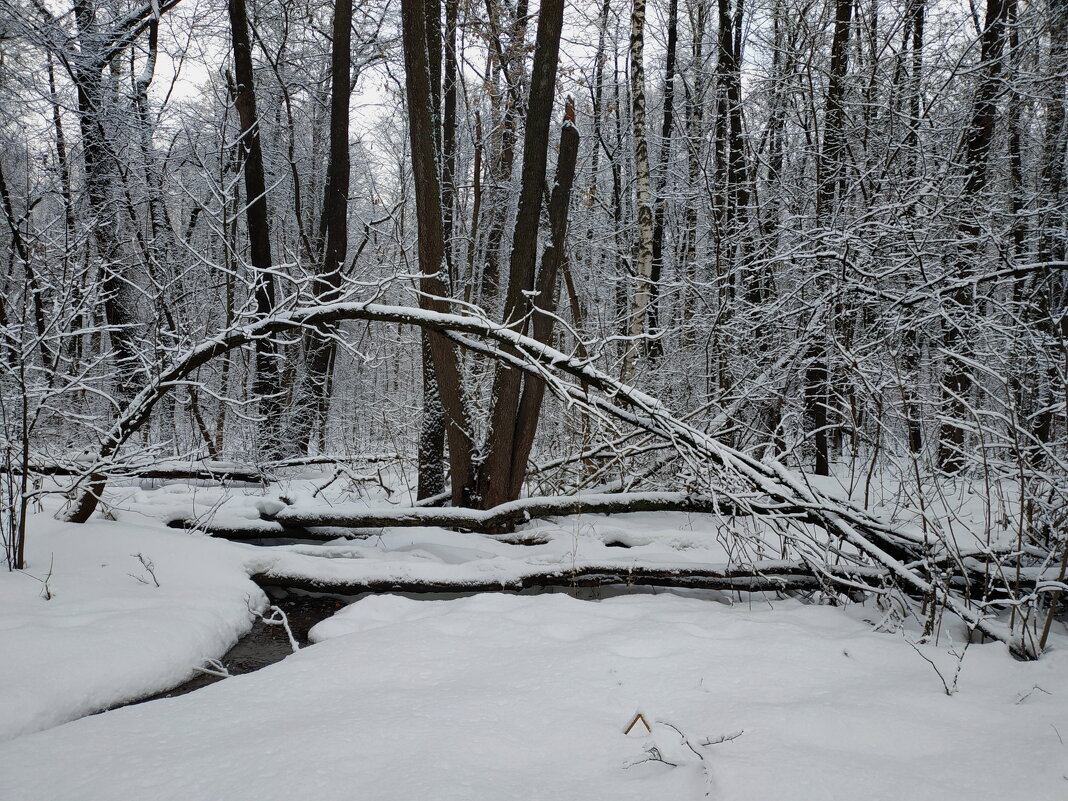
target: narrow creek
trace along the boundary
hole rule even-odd
[[[294,652],[284,626],[265,623],[258,618],[251,628],[220,660],[231,676],[247,674],[280,661]],[[359,600],[366,595],[346,596],[308,595],[278,587],[264,587],[271,603],[285,613],[291,631],[301,648],[309,645],[308,633],[318,623],[330,617],[341,608]],[[588,588],[533,587],[518,591],[504,590],[505,594],[530,595],[565,593],[579,599],[593,601],[624,594],[645,593],[656,594],[658,588],[620,585]],[[226,677],[205,673],[199,673],[177,686],[112,708],[134,705],[187,694],[220,681]],[[479,594],[475,592],[397,593],[418,600],[451,600]],[[686,593],[692,597],[708,596],[710,600],[720,600],[721,593],[696,592]]]
[[[257,619],[250,630],[220,659],[231,675],[247,674],[282,660],[293,652],[284,626],[264,623],[261,619]],[[309,645],[308,634],[311,628],[319,622],[329,617],[346,604],[342,601],[323,597],[290,595],[283,597],[271,597],[270,602],[284,612],[294,637],[302,647]],[[222,680],[222,677],[205,673],[199,673],[192,678],[170,689],[133,701],[130,705],[183,695]]]

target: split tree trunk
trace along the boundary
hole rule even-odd
[[[575,113],[572,99],[568,97],[561,134],[557,170],[549,206],[550,240],[543,254],[538,276],[532,334],[534,340],[550,344],[555,319],[557,279],[567,260],[566,244],[569,206],[575,173],[580,135],[575,125]],[[527,461],[533,444],[538,424],[545,387],[541,380],[528,376],[523,379],[523,388],[516,417],[511,466],[511,483],[508,494],[510,499],[518,498],[525,478]]]
[[[531,79],[523,157],[522,181],[511,250],[508,288],[503,313],[503,322],[519,331],[525,330],[532,312],[530,294],[534,289],[538,237],[549,145],[549,130],[553,101],[564,6],[563,0],[544,0],[540,12]],[[494,403],[484,454],[477,478],[479,508],[487,508],[511,499],[512,489],[515,484],[512,473],[517,425],[523,380],[522,374],[510,367],[498,365],[493,384]]]

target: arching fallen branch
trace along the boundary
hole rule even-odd
[[[182,384],[195,370],[228,351],[285,331],[354,320],[414,325],[443,334],[461,346],[486,355],[545,380],[547,388],[559,397],[663,437],[686,458],[715,472],[721,502],[759,515],[774,525],[796,527],[799,517],[883,568],[909,593],[924,596],[952,611],[969,626],[994,639],[1006,642],[1020,656],[1034,656],[1011,640],[1010,632],[962,597],[907,565],[940,549],[873,517],[865,510],[813,488],[804,477],[793,474],[777,461],[762,461],[727,446],[670,413],[657,399],[618,381],[592,365],[480,317],[363,302],[344,302],[277,313],[225,331],[185,353],[133,398],[102,441],[94,467],[86,471],[87,486],[71,506],[66,519],[83,523],[93,512],[107,480],[103,468],[129,438],[148,420],[154,406],[168,391]],[[808,536],[810,547],[820,547],[809,535],[797,534],[797,539]],[[578,384],[560,380],[560,374],[571,376]]]

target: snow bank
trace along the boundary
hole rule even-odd
[[[243,548],[233,544],[132,523],[97,522],[81,525],[59,523],[42,514],[32,518],[25,573],[0,572],[0,740],[39,730],[181,683],[208,657],[220,657],[252,624],[247,605],[262,606],[263,594],[248,578]],[[136,554],[151,562],[159,587]],[[20,798],[0,792],[0,799]]]
[[[369,597],[347,608],[314,631],[321,642],[256,673],[225,680],[190,695],[122,709],[0,744],[0,798],[63,801],[135,797],[182,801],[218,799],[414,799],[721,799],[1002,801],[1022,798],[1055,801],[1068,797],[1068,750],[1059,736],[1068,735],[1068,655],[1055,651],[1036,663],[1015,663],[1001,647],[972,646],[967,652],[957,695],[948,698],[932,668],[898,636],[881,634],[836,609],[787,603],[732,607],[667,594],[582,602],[564,595],[534,596],[485,595],[449,601],[418,601],[392,596]],[[922,646],[923,653],[951,674],[957,661],[943,649]],[[622,730],[639,709],[653,730],[625,737]]]

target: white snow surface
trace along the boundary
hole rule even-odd
[[[97,521],[79,526],[57,522],[46,515],[36,515],[27,539],[27,569],[23,572],[0,572],[0,741],[56,725],[119,703],[169,688],[190,677],[205,658],[221,656],[251,625],[250,607],[261,609],[266,600],[261,590],[248,579],[245,550],[227,542],[160,529],[158,524],[140,526]],[[156,587],[137,553],[150,561],[160,585]],[[19,798],[0,792],[2,801]]]
[[[951,684],[962,648],[960,628],[947,619],[938,645],[909,646],[916,633],[877,633],[870,624],[883,616],[874,606],[840,608],[759,599],[730,605],[723,593],[621,595],[596,601],[558,595],[483,595],[436,601],[381,594],[359,599],[313,629],[314,645],[255,673],[224,680],[192,694],[75,718],[178,683],[207,657],[219,657],[251,623],[248,608],[264,601],[247,576],[272,564],[332,577],[335,571],[404,577],[520,574],[539,564],[635,559],[648,564],[724,562],[715,522],[698,516],[645,514],[540,522],[550,542],[529,548],[436,529],[387,529],[371,540],[327,546],[256,548],[171,530],[127,512],[118,521],[75,526],[34,517],[28,573],[43,579],[52,561],[51,601],[41,597],[42,584],[23,574],[0,575],[0,801],[197,800],[368,799],[702,799],[1060,801],[1068,798],[1068,637],[1057,633],[1054,648],[1034,664],[1014,661],[1001,644],[973,645],[964,652],[957,692],[949,698],[928,658]],[[148,577],[136,554],[152,559],[160,588],[127,575]],[[622,733],[639,710],[653,728]]]
[[[459,585],[485,583],[511,584],[533,574],[604,566],[624,571],[634,565],[666,569],[723,567],[733,560],[750,563],[776,556],[767,549],[758,554],[747,548],[732,554],[710,516],[679,513],[638,513],[608,517],[593,515],[549,521],[535,521],[523,531],[547,540],[534,545],[513,545],[485,536],[427,527],[382,529],[380,533],[365,539],[325,545],[291,545],[257,550],[248,563],[259,574],[335,582],[393,581],[398,582],[439,582]],[[607,543],[623,543],[625,548]]]
[[[1068,691],[1068,665],[1060,653],[1032,665],[1013,664],[1000,648],[970,648],[959,694],[947,698],[929,666],[893,636],[878,635],[833,608],[792,605],[744,609],[669,595],[621,597],[595,603],[557,594],[537,597],[486,595],[448,601],[422,601],[384,595],[360,600],[318,631],[326,640],[259,672],[223,681],[188,696],[129,707],[8,742],[0,750],[0,797],[7,799],[320,799],[533,799],[756,798],[825,799],[1063,799],[1068,784],[1065,746],[1056,737]],[[623,735],[622,729],[639,709],[653,727],[652,735]],[[640,760],[652,745],[675,766]],[[669,723],[684,733],[704,759],[687,749]],[[706,747],[700,744],[739,732],[738,739]],[[927,654],[951,671],[946,655],[931,649]],[[1052,696],[1036,692],[1016,703],[1037,684]]]

